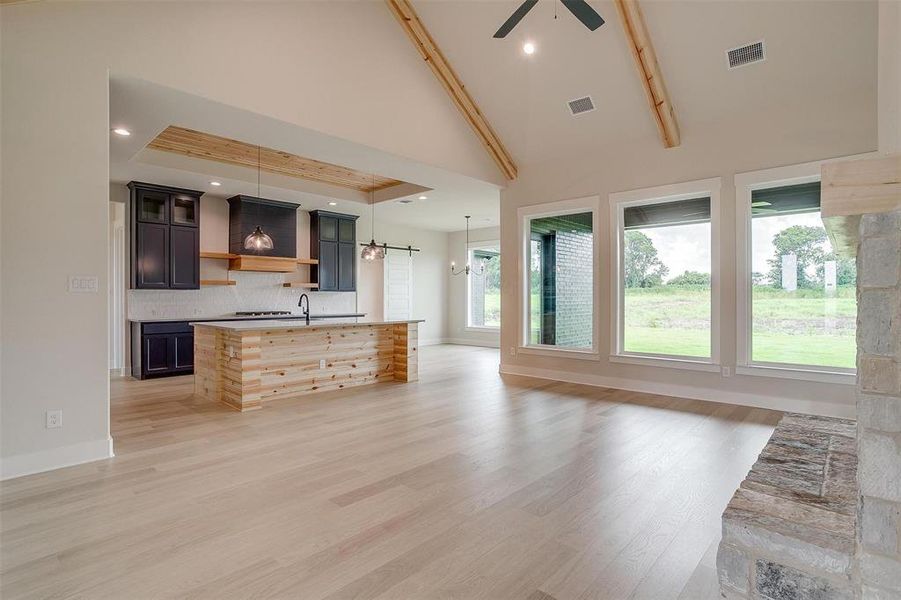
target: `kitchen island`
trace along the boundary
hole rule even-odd
[[[259,409],[264,401],[387,381],[411,382],[418,380],[418,324],[421,320],[350,323],[306,322],[302,319],[279,320],[194,322],[194,394],[243,411]]]

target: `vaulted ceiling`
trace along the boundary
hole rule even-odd
[[[493,39],[492,34],[518,6],[520,1],[464,2],[417,0],[413,3],[422,21],[522,170],[528,165],[638,142],[661,143],[613,1],[589,0],[608,23],[592,33],[552,0],[542,0],[506,39]],[[694,133],[705,128],[726,128],[750,120],[778,136],[799,112],[833,102],[860,110],[861,103],[873,101],[876,76],[876,3],[871,1],[674,1],[642,0],[641,4],[683,135],[689,144]],[[726,49],[765,39],[767,61],[729,71],[725,55]],[[566,101],[590,94],[598,110],[573,117],[568,111]],[[538,48],[531,57],[523,54],[521,45],[528,39]]]

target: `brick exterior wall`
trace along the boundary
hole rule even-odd
[[[858,251],[858,323],[857,335],[858,355],[858,445],[859,463],[858,546],[857,561],[862,588],[861,598],[901,598],[901,210],[891,213],[863,215],[860,225],[860,245]]]
[[[592,343],[593,277],[593,248],[591,232],[575,232],[557,231],[556,239],[556,345],[567,347],[590,347]]]

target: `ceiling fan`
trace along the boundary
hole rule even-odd
[[[598,29],[606,21],[584,0],[561,0],[562,4],[580,21],[591,31]],[[492,37],[497,38],[505,38],[512,30],[538,2],[538,0],[525,0],[503,24]]]

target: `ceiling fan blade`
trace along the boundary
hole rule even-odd
[[[537,4],[538,0],[525,0],[514,12],[495,33],[493,37],[496,38],[505,38],[512,30],[533,7]]]
[[[584,0],[561,0],[562,4],[591,31],[595,30],[605,23],[604,19]]]

